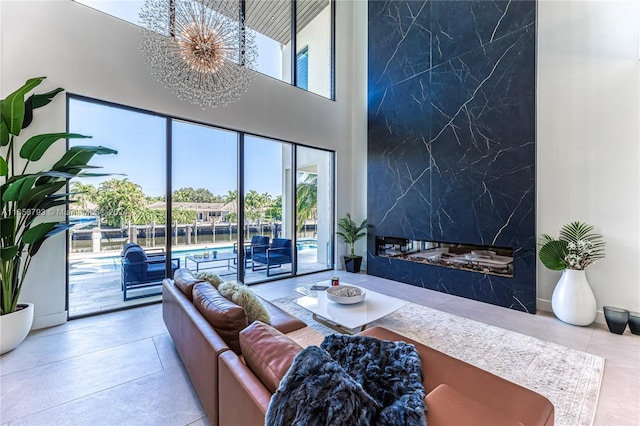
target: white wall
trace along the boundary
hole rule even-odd
[[[298,53],[306,46],[308,49],[308,90],[325,97],[331,97],[331,87],[330,83],[331,75],[331,36],[330,32],[331,24],[331,7],[328,6],[302,29],[298,31],[296,39]],[[283,81],[291,81],[291,43],[287,43],[283,48],[282,62]]]
[[[343,168],[338,172],[349,172],[350,176],[338,176],[338,180],[351,179],[351,186],[350,191],[353,195],[350,205],[347,209],[358,223],[367,217],[367,156],[368,148],[367,109],[368,105],[367,101],[368,47],[368,5],[366,1],[354,1],[353,6],[353,49],[350,53],[352,70],[351,74],[353,79],[350,95],[353,100],[353,108],[351,112],[352,132],[351,136],[353,155],[347,169]],[[364,256],[362,268],[366,270],[367,265],[366,248],[366,237],[356,244],[356,253]],[[344,216],[341,211],[338,218]],[[344,248],[347,246],[342,243]]]
[[[539,2],[538,19],[537,180],[538,232],[556,235],[562,225],[577,220],[593,224],[606,240],[606,258],[588,268],[587,276],[597,300],[599,313],[598,321],[602,322],[602,306],[609,305],[640,311],[640,77],[639,45],[640,2],[636,0],[578,1],[559,1],[543,0]],[[538,308],[551,311],[549,301],[560,273],[549,271],[538,263]]]
[[[212,124],[255,133],[261,135],[335,150],[338,160],[338,175],[345,179],[350,179],[348,168],[351,163],[351,120],[352,102],[349,93],[351,82],[352,6],[350,2],[337,2],[337,43],[336,60],[341,66],[336,68],[336,102],[307,92],[262,75],[257,75],[246,94],[237,102],[224,108],[203,110],[186,102],[180,102],[151,76],[138,49],[139,28],[72,1],[1,1],[0,6],[0,94],[3,98],[33,76],[48,76],[47,81],[41,87],[41,92],[60,86],[69,92]],[[59,323],[66,315],[64,303],[65,279],[64,238],[48,241],[34,261],[21,299],[36,302],[34,329]],[[36,131],[65,131],[65,104],[63,96],[59,96],[47,109],[46,116],[39,114]],[[337,211],[347,211],[351,203],[350,188],[346,185],[337,196]],[[59,155],[64,151],[64,143],[56,146]],[[49,165],[53,158],[45,158],[41,167]]]

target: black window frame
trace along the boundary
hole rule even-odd
[[[236,133],[238,137],[238,154],[237,164],[238,178],[237,182],[238,196],[238,224],[243,219],[244,203],[244,179],[244,137],[248,136],[260,138],[282,143],[290,144],[292,148],[292,170],[296,171],[296,147],[304,147],[331,153],[331,180],[333,196],[332,200],[331,227],[335,229],[336,182],[335,169],[335,163],[336,151],[329,149],[291,141],[219,125],[214,125],[200,121],[174,115],[167,114],[98,99],[74,93],[66,92],[66,128],[69,132],[69,121],[70,101],[75,100],[120,109],[136,113],[154,116],[165,119],[166,162],[165,166],[166,180],[166,205],[170,206],[172,202],[172,175],[173,171],[172,158],[173,141],[172,137],[174,120]],[[69,315],[69,270],[68,259],[71,250],[68,231],[66,231],[65,247],[67,262],[65,276],[65,305],[68,319],[100,314],[143,306],[147,304],[162,303],[154,301],[132,305],[75,316]],[[335,248],[333,243],[330,258],[331,265],[325,269],[301,273],[297,271],[296,259],[292,259],[292,271],[289,275],[269,277],[263,280],[252,282],[251,285],[263,283],[318,273],[335,269]],[[165,250],[167,254],[166,277],[170,278],[172,250],[172,238],[165,238]],[[244,262],[243,256],[244,227],[239,226],[237,231],[238,243],[238,263]],[[292,217],[296,218],[295,210],[296,202],[296,187],[295,173],[292,173]],[[167,208],[165,212],[166,216],[166,223],[172,223],[171,208]],[[239,267],[237,278],[241,282],[244,278],[244,271]],[[297,237],[295,231],[296,219],[293,223],[294,229],[292,243],[295,247]],[[70,148],[69,138],[66,142],[66,151]],[[69,211],[69,199],[65,209]]]

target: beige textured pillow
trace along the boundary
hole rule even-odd
[[[196,276],[197,276],[197,278],[201,280],[206,281],[213,285],[213,287],[217,289],[219,286],[223,281],[217,274],[213,273],[203,272],[199,272]]]
[[[242,283],[237,281],[228,281],[219,285],[218,290],[221,295],[244,309],[248,319],[249,324],[255,321],[260,321],[270,325],[270,315],[259,299],[249,287]]]

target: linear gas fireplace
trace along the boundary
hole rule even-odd
[[[375,241],[376,256],[385,257],[438,266],[506,277],[513,277],[514,273],[513,249],[503,247],[418,240],[413,240],[395,237],[380,237],[376,236]]]

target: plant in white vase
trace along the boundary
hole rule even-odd
[[[555,315],[561,320],[570,324],[583,326],[591,324],[596,319],[597,309],[595,297],[586,278],[585,269],[596,261],[605,257],[604,249],[605,245],[602,235],[593,233],[594,226],[576,221],[563,226],[560,230],[558,240],[547,234],[541,234],[540,243],[539,258],[546,268],[556,271],[564,271],[555,288],[552,297],[552,308]]]

